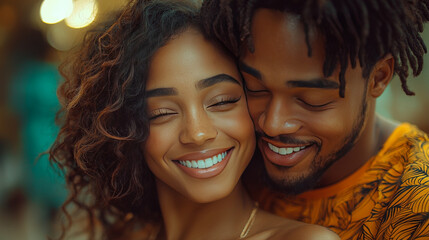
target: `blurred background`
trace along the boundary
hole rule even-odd
[[[38,156],[50,147],[59,129],[54,122],[55,114],[60,107],[56,95],[56,89],[61,79],[57,67],[69,50],[78,45],[84,34],[93,25],[103,21],[125,4],[125,0],[0,0],[0,240],[6,239],[33,240],[46,239],[53,231],[52,226],[59,208],[66,197],[64,181],[49,163],[46,155]],[[377,111],[382,115],[401,121],[411,122],[429,133],[429,79],[429,55],[426,55],[423,73],[417,78],[409,78],[409,88],[416,92],[416,96],[406,96],[402,91],[399,80],[395,78],[378,102]],[[429,29],[424,34],[424,40],[429,46]]]
[[[47,239],[47,235],[53,235],[52,223],[57,221],[56,215],[67,194],[63,180],[49,163],[47,155],[38,156],[49,148],[58,132],[58,127],[54,124],[55,113],[60,109],[56,94],[56,89],[61,79],[57,69],[66,52],[76,46],[89,28],[111,16],[113,11],[119,11],[127,0],[0,0],[0,240],[32,240]]]

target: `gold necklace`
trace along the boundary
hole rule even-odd
[[[255,202],[251,213],[240,235],[239,239],[243,239],[247,236],[250,231],[253,224],[256,218],[256,214],[258,210],[259,206],[259,202]],[[155,231],[150,234],[149,239],[153,240],[157,239],[158,236],[161,229],[161,227],[159,226],[157,226]]]
[[[259,206],[258,202],[255,202],[254,207],[240,235],[239,239],[242,239],[246,237],[250,231],[251,228],[256,218],[256,214]]]

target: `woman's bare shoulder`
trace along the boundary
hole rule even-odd
[[[329,229],[325,227],[317,225],[309,224],[289,219],[284,218],[262,211],[261,214],[260,223],[258,227],[259,231],[247,239],[251,240],[267,239],[272,240],[285,240],[289,239],[298,240],[340,240],[339,236],[335,233]]]
[[[279,234],[276,238],[272,238],[272,240],[294,239],[298,240],[302,239],[303,240],[340,240],[340,238],[336,233],[329,229],[325,227],[317,225],[301,223],[303,224],[286,232],[280,232]]]

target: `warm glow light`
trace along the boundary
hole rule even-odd
[[[73,1],[71,0],[44,0],[41,5],[40,12],[41,20],[45,23],[50,24],[54,24],[59,22],[69,16],[73,11]]]
[[[47,29],[47,40],[50,45],[54,48],[60,51],[67,51],[77,45],[78,41],[77,32],[78,30],[67,27],[64,23],[65,22],[60,22],[62,23],[50,25]]]
[[[64,20],[69,27],[74,28],[82,28],[87,26],[93,22],[97,13],[98,9],[95,1],[93,0],[75,0],[74,4],[74,8],[72,14]]]

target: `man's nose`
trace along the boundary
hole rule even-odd
[[[263,112],[259,115],[258,124],[261,129],[268,135],[273,137],[281,135],[290,134],[296,133],[302,126],[302,122],[297,118],[292,105],[288,103],[282,99],[273,98]]]

